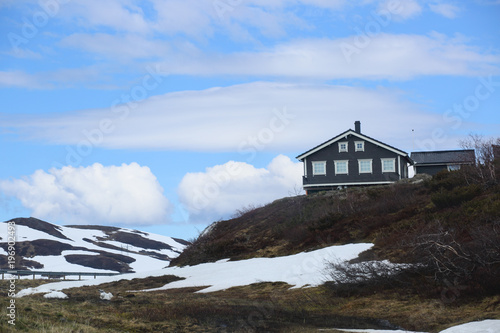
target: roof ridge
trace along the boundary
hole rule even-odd
[[[371,137],[362,133],[359,133],[351,129],[349,129],[329,139],[299,155],[296,158],[300,160],[300,157],[307,156],[311,153],[323,146],[329,143],[331,144],[339,140],[345,135],[349,134],[368,139],[375,142],[376,144],[387,147],[395,151],[401,155],[405,156],[409,158],[409,154],[402,150],[378,140]]]
[[[415,154],[432,153],[438,153],[443,152],[441,153],[450,152],[459,152],[474,151],[474,149],[450,149],[448,150],[441,150],[425,151],[421,151],[411,152],[411,154]]]

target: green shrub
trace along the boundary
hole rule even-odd
[[[478,196],[482,191],[480,185],[473,185],[456,187],[451,190],[442,189],[438,192],[431,194],[431,200],[437,208],[441,209],[460,205],[464,202],[469,201]]]
[[[454,171],[450,172],[446,170],[444,170],[433,176],[433,178],[428,182],[428,186],[429,186],[432,192],[435,192],[443,190],[452,190],[457,187],[466,185],[465,179],[463,175],[463,170]]]

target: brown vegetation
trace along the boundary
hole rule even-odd
[[[132,291],[158,287],[180,278],[167,276],[116,282],[99,286],[76,288],[63,291],[70,297],[65,300],[45,300],[40,294],[18,299],[18,330],[29,332],[314,332],[321,328],[368,328],[383,329],[400,327],[408,330],[438,332],[451,326],[476,320],[500,319],[500,207],[499,163],[493,161],[493,174],[487,160],[481,160],[476,166],[452,172],[443,172],[431,179],[380,187],[356,188],[314,195],[281,199],[263,207],[242,209],[233,219],[216,223],[210,231],[200,236],[173,264],[189,265],[226,258],[239,259],[254,257],[286,255],[336,244],[359,242],[373,242],[374,248],[349,264],[331,262],[332,270],[324,276],[332,281],[316,288],[290,289],[286,283],[261,283],[208,294],[194,293],[197,288],[150,292]],[[98,288],[116,296],[110,301],[99,300]],[[371,262],[386,259],[405,266]],[[19,288],[36,282],[20,281]],[[0,325],[0,332],[8,327],[4,320]],[[4,289],[7,281],[0,284]]]
[[[27,332],[78,332],[82,333],[105,332],[272,332],[317,332],[319,328],[351,328],[392,329],[400,327],[410,330],[437,332],[458,323],[489,318],[499,318],[500,297],[496,296],[450,305],[438,300],[423,298],[410,292],[404,288],[396,288],[363,294],[337,295],[328,288],[322,287],[290,290],[286,283],[261,283],[208,294],[193,293],[200,288],[190,288],[146,293],[133,291],[158,287],[178,279],[172,275],[127,281],[123,280],[101,285],[64,290],[69,299],[45,299],[40,294],[16,299],[17,313],[16,330]],[[98,289],[114,294],[112,301],[100,301]],[[35,286],[40,281],[22,280],[18,282],[18,289]],[[0,332],[7,331],[9,327],[4,319],[0,324]],[[0,288],[4,288],[7,283],[0,281]],[[0,315],[4,316],[6,311],[3,306]]]

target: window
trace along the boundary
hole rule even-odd
[[[393,158],[387,158],[385,159],[381,159],[382,163],[382,172],[395,172],[395,159]]]
[[[453,171],[460,170],[461,166],[459,165],[448,165],[447,167],[448,171]]]
[[[359,173],[372,173],[372,160],[370,159],[366,160],[358,160],[359,169]]]
[[[355,150],[356,152],[360,151],[364,151],[364,142],[362,141],[356,141],[355,144]]]
[[[348,152],[348,142],[339,142],[339,152]]]
[[[335,165],[335,173],[338,174],[348,174],[348,161],[346,160],[344,161],[334,161]]]
[[[320,161],[318,162],[312,162],[313,175],[326,175],[326,161]]]

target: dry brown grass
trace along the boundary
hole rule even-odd
[[[171,276],[129,281],[120,281],[105,285],[70,289],[64,291],[70,298],[66,300],[46,299],[37,294],[17,300],[17,330],[28,332],[80,332],[84,333],[105,332],[317,332],[321,328],[333,332],[332,328],[385,328],[380,319],[388,320],[391,324],[412,330],[436,332],[458,323],[489,318],[500,319],[500,296],[468,301],[447,306],[439,300],[425,299],[403,290],[395,290],[361,296],[340,297],[325,287],[299,289],[290,289],[286,283],[260,283],[207,294],[194,293],[201,288],[191,288],[152,292],[129,292],[130,289],[155,287],[177,278]],[[98,289],[102,289],[115,295],[112,301],[100,301]],[[0,323],[0,332],[6,331],[8,327],[5,320]],[[1,304],[7,300],[3,296]]]

